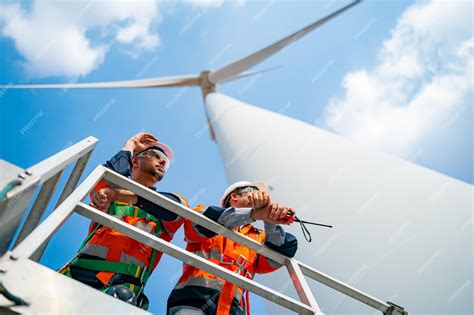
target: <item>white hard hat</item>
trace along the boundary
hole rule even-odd
[[[222,196],[220,200],[220,205],[221,207],[225,207],[224,202],[227,196],[231,193],[238,188],[250,186],[254,186],[258,188],[259,191],[263,191],[268,193],[269,195],[269,189],[266,183],[264,182],[255,182],[243,181],[239,181],[229,186],[225,191]]]

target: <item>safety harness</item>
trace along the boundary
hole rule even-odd
[[[71,277],[70,267],[73,266],[94,271],[111,272],[129,276],[140,280],[140,285],[136,285],[129,283],[122,284],[129,288],[135,295],[140,300],[137,306],[147,310],[149,305],[148,299],[143,292],[145,286],[148,280],[151,275],[156,258],[157,250],[153,249],[151,254],[149,266],[141,267],[131,263],[124,263],[101,260],[80,258],[80,255],[83,248],[96,232],[103,225],[97,225],[88,235],[80,247],[76,255],[63,267],[58,271],[67,276]],[[164,228],[162,221],[154,216],[135,206],[131,206],[120,204],[113,202],[109,208],[109,215],[121,217],[129,216],[156,222],[155,236],[160,237]],[[110,286],[112,281],[111,281],[99,290],[105,292]]]

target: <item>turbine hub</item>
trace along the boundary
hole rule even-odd
[[[203,95],[204,99],[205,98],[207,94],[211,93],[216,91],[216,85],[209,80],[209,75],[211,71],[207,70],[200,72],[200,84]]]

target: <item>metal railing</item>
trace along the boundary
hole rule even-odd
[[[0,178],[3,186],[9,182],[16,181],[15,186],[9,190],[0,202],[0,256],[4,254],[9,248],[18,244],[37,227],[52,197],[65,170],[74,161],[75,165],[56,204],[55,208],[65,200],[74,190],[95,147],[98,140],[93,137],[89,137],[25,170],[1,160],[0,167],[2,174]],[[40,190],[29,211],[23,225],[20,228],[20,223],[25,217],[35,191],[40,186]],[[39,260],[45,247],[42,247],[32,259]],[[14,238],[18,232],[17,240],[13,243]]]
[[[62,224],[75,212],[92,220],[126,235],[153,248],[193,266],[215,275],[242,288],[300,314],[322,314],[305,278],[307,276],[317,281],[376,309],[387,315],[402,314],[407,314],[402,308],[392,303],[379,300],[294,259],[285,256],[241,234],[222,226],[199,213],[163,196],[156,192],[142,185],[116,173],[102,166],[98,166],[59,206],[51,215],[20,243],[13,250],[8,257],[13,260],[35,257],[40,249]],[[146,199],[212,231],[243,245],[260,254],[286,266],[300,300],[296,300],[268,287],[235,273],[168,242],[87,205],[82,202],[85,197],[101,179],[105,179]]]

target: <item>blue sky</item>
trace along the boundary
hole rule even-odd
[[[366,1],[254,68],[281,66],[278,70],[218,86],[219,91],[246,102],[299,119],[342,135],[371,148],[387,152],[468,183],[474,184],[472,162],[472,102],[473,92],[472,67],[474,48],[472,29],[472,3],[457,0],[448,6],[440,2]],[[342,6],[346,1],[267,1],[154,3],[147,1],[110,5],[85,1],[71,4],[3,1],[0,7],[0,84],[113,81],[196,73],[206,69],[215,69],[273,42]],[[193,200],[193,205],[216,203],[227,184],[217,145],[209,139],[200,91],[196,88],[175,89],[86,90],[0,90],[0,158],[25,168],[92,134],[100,140],[86,169],[86,174],[120,149],[127,138],[141,131],[151,132],[174,148],[176,159],[158,189],[176,191]],[[56,235],[42,260],[43,264],[56,269],[74,254],[87,230],[88,221],[75,215]],[[180,263],[166,256],[150,281],[147,291],[151,301],[151,311],[162,314],[167,296],[179,274]],[[256,315],[264,312],[262,304],[253,296],[252,308]],[[173,241],[184,246],[181,233]]]

